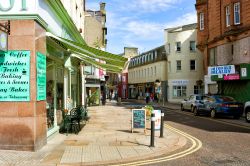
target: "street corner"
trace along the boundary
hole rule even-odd
[[[156,138],[156,146],[154,147],[149,147],[150,149],[153,153],[145,154],[139,158],[139,156],[136,161],[131,161],[127,160],[126,162],[122,162],[118,164],[112,164],[118,166],[121,166],[119,165],[125,166],[140,165],[155,164],[168,161],[173,160],[184,157],[193,153],[194,153],[199,150],[202,146],[202,142],[197,138],[173,127],[165,124],[166,134],[163,138]],[[142,153],[145,152],[143,149]]]

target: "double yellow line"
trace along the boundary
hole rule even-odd
[[[124,164],[119,164],[119,166],[137,166],[149,164],[153,164],[163,162],[172,160],[180,158],[195,152],[201,148],[202,146],[202,142],[198,139],[188,134],[170,126],[166,124],[165,123],[165,127],[183,136],[192,142],[192,146],[185,150],[181,152],[176,153],[171,155],[166,156],[154,159],[140,161],[132,162]],[[116,166],[118,166],[117,164]]]

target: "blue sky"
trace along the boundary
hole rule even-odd
[[[108,40],[107,51],[113,53],[118,54],[123,53],[125,47],[137,47],[140,53],[145,52],[152,49],[164,44],[164,29],[181,25],[197,22],[196,16],[195,5],[195,0],[103,0],[101,1],[106,3],[107,19],[106,26],[108,31],[107,38]],[[99,4],[101,0],[86,0],[86,9],[99,10]]]

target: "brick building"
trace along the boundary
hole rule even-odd
[[[204,55],[205,86],[205,93],[218,93],[231,96],[241,101],[245,101],[250,99],[250,92],[246,90],[250,88],[250,37],[250,1],[236,0],[196,0],[196,6],[198,22],[198,29],[197,36],[198,40],[197,47]]]

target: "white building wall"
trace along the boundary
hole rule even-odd
[[[201,53],[200,53],[197,48],[195,51],[190,51],[190,41],[196,41],[196,29],[186,30],[182,30],[180,27],[180,29],[173,31],[171,31],[165,30],[165,44],[166,44],[165,48],[169,49],[169,51],[167,51],[168,55],[168,72],[167,70],[168,76],[168,101],[171,102],[178,102],[182,100],[188,96],[192,94],[194,94],[194,86],[197,85],[197,81],[199,80],[203,80],[203,57]],[[174,91],[174,86],[178,86],[186,87],[186,93],[178,97],[175,97],[176,91]],[[190,70],[190,60],[194,60],[196,61],[196,65],[195,70]],[[181,42],[181,51],[179,52],[176,51],[176,42]],[[181,70],[177,70],[177,61],[181,61]],[[169,48],[170,45],[170,50]]]

